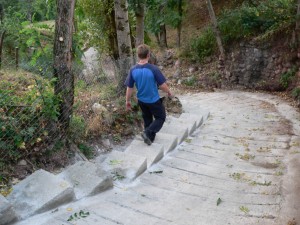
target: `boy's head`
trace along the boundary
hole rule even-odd
[[[145,58],[149,57],[150,53],[150,48],[149,46],[145,44],[142,44],[138,46],[137,49],[137,55],[139,59],[147,59]]]

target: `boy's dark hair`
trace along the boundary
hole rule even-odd
[[[137,49],[137,54],[140,59],[146,59],[148,55],[150,52],[150,48],[149,46],[145,44],[142,44],[138,46]]]

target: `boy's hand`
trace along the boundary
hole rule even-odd
[[[172,98],[176,97],[172,94],[174,93],[168,92],[168,98],[172,99]]]
[[[130,102],[126,102],[126,111],[131,111],[132,110],[131,105],[131,103]]]

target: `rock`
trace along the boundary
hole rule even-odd
[[[181,85],[182,84],[182,80],[180,78],[177,82],[177,84]]]
[[[105,146],[103,147],[110,148],[111,146],[111,144],[109,139],[105,139],[101,141],[103,142],[101,143]]]
[[[194,66],[189,68],[189,73],[193,73],[197,71],[198,71],[198,67]]]
[[[175,68],[179,68],[181,66],[181,62],[178,58],[178,60],[176,60],[174,66],[175,64]]]
[[[84,68],[81,73],[80,78],[84,80],[89,84],[100,80],[107,80],[105,79],[111,80],[115,79],[116,69],[117,68],[116,64],[113,59],[109,56],[105,55],[100,55],[98,51],[95,48],[91,47],[86,52],[85,51],[81,60],[83,62]]]
[[[94,103],[92,107],[93,112],[98,115],[100,115],[104,112],[107,112],[107,109],[105,107],[98,103]]]
[[[26,160],[23,159],[19,161],[18,164],[20,166],[27,166],[27,164]]]
[[[102,120],[103,119],[106,124],[110,124],[114,121],[112,121],[112,116],[110,112],[102,105],[98,103],[94,103],[92,107],[93,112],[97,115],[101,116]]]
[[[182,73],[180,69],[177,69],[174,74],[173,77],[173,78],[177,79],[177,78],[181,77]]]
[[[164,57],[164,58],[168,60],[173,58],[174,52],[171,50],[166,50]]]

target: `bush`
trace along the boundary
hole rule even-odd
[[[300,87],[295,87],[297,88],[294,88],[292,92],[292,96],[296,99],[300,100]]]
[[[232,42],[247,38],[260,37],[263,39],[273,35],[295,22],[296,9],[296,5],[293,0],[267,0],[263,1],[245,1],[240,8],[224,10],[218,18],[218,24],[225,47],[232,43]],[[211,28],[208,28],[202,32],[200,36],[193,40],[191,42],[188,56],[196,60],[200,60],[215,53],[216,49],[216,43],[215,36]]]
[[[262,35],[268,32],[273,32],[279,29],[282,24],[290,24],[294,22],[296,13],[295,8],[296,5],[293,0],[269,0],[265,1],[262,1],[256,4],[252,4],[246,3],[239,8],[232,10],[225,10],[220,17],[219,22],[219,27],[221,31],[225,44],[227,44],[233,41],[238,40],[242,38],[253,37],[258,35]]]
[[[202,60],[206,57],[211,55],[216,51],[217,47],[216,40],[213,32],[211,28],[206,28],[208,29],[204,30],[202,34],[198,37],[191,41],[191,49],[190,53],[192,58],[196,60]]]
[[[58,102],[55,97],[52,89],[50,83],[44,80],[38,80],[35,78],[28,76],[19,79],[10,75],[11,77],[4,78],[4,81],[0,81],[0,111],[2,116],[0,118],[0,150],[0,156],[5,158],[8,161],[16,161],[25,156],[31,153],[30,150],[44,142],[47,138],[50,131],[48,129],[49,121],[57,120],[58,110]],[[25,85],[22,89],[15,84],[20,81],[24,79]],[[11,85],[6,85],[8,81]],[[19,74],[18,76],[23,76]]]
[[[286,89],[286,87],[287,89],[291,81],[295,75],[297,71],[297,69],[298,68],[294,67],[293,68],[286,72],[281,75],[280,80],[281,85]]]
[[[80,141],[84,140],[86,133],[86,126],[84,118],[80,116],[74,115],[73,115],[70,121],[69,130],[69,136],[72,141],[77,143]]]

